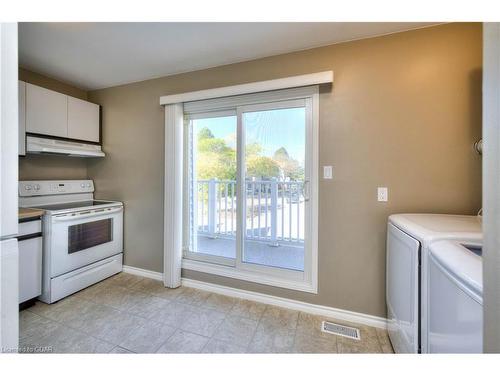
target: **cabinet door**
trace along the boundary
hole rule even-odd
[[[19,100],[18,106],[19,116],[18,114],[19,122],[19,145],[18,154],[24,156],[25,154],[25,143],[26,119],[25,115],[26,109],[26,83],[22,81],[19,81],[18,88],[18,92]]]
[[[99,119],[99,105],[75,98],[71,97],[68,97],[68,138],[94,142],[99,142],[100,138]]]
[[[0,319],[0,353],[6,351],[10,348],[15,348],[18,346],[19,332],[19,309],[18,305],[19,295],[18,258],[18,244],[17,239],[10,239],[8,240],[0,241],[0,306],[1,310]]]
[[[26,86],[26,132],[63,137],[68,137],[67,126],[67,96],[50,90],[27,83]]]
[[[40,295],[42,291],[42,236],[19,241],[19,304]]]

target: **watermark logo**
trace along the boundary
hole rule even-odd
[[[2,347],[1,350],[2,353],[53,353],[53,347],[51,346],[20,346],[22,347],[12,348],[6,348]]]

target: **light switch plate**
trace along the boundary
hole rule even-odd
[[[324,166],[323,169],[323,178],[326,179],[332,179],[333,177],[333,167],[331,166]]]
[[[388,188],[386,187],[378,187],[377,192],[378,201],[381,202],[387,202],[388,200]]]

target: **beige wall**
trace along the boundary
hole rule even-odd
[[[19,180],[61,179],[87,179],[87,168],[86,159],[72,158],[61,156],[33,155],[28,155],[19,158]],[[21,68],[19,70],[19,80],[20,80],[84,100],[87,100],[87,92],[52,78]]]
[[[125,261],[127,265],[162,272],[163,217],[164,113],[157,100],[162,95],[328,70],[336,72],[333,88],[323,88],[320,97],[320,165],[333,165],[335,177],[332,181],[320,181],[319,244],[319,291],[317,295],[296,292],[187,271],[183,275],[192,278],[385,317],[385,240],[387,215],[400,212],[429,212],[475,214],[481,204],[481,160],[471,147],[481,135],[481,47],[482,30],[480,24],[449,24],[430,28],[340,44],[90,92],[88,98],[103,106],[104,148],[109,157],[88,162],[88,173],[96,182],[98,196],[123,200],[126,206],[125,225]],[[389,203],[376,202],[376,186],[389,186]]]
[[[85,159],[81,158],[70,158],[63,156],[41,155],[28,155],[23,157],[19,157],[19,180],[48,180],[57,179],[61,180],[68,179],[87,179],[87,163]]]

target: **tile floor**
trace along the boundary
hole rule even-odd
[[[20,351],[25,353],[40,352],[69,353],[393,353],[392,348],[385,330],[359,325],[355,325],[361,330],[361,341],[356,341],[321,332],[320,327],[322,317],[183,287],[176,289],[165,289],[161,282],[124,273],[120,273],[88,288],[51,305],[39,302],[20,313]]]

